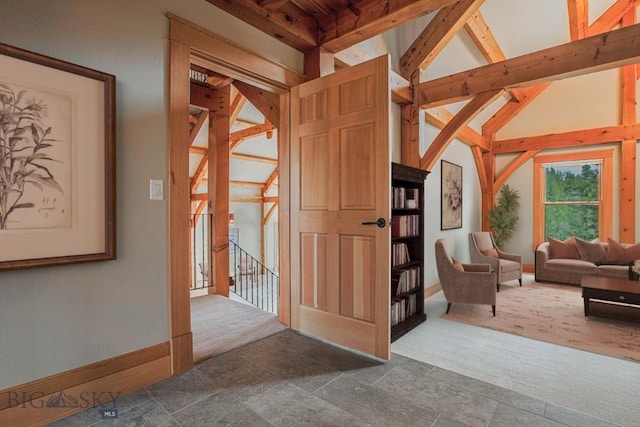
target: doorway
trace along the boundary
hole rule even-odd
[[[188,283],[189,279],[189,239],[188,235],[190,195],[189,190],[189,141],[188,124],[190,97],[189,78],[191,65],[194,64],[253,86],[265,98],[278,107],[270,119],[278,123],[278,178],[280,182],[278,220],[280,225],[279,248],[279,275],[280,299],[279,320],[286,325],[290,323],[288,262],[289,234],[288,216],[289,206],[288,182],[289,176],[288,153],[288,89],[303,81],[303,76],[287,68],[274,63],[229,42],[176,16],[169,14],[170,26],[169,145],[169,263],[170,333],[173,369],[174,374],[186,371],[193,366],[193,334],[191,329],[190,302]],[[224,235],[228,241],[228,230]]]

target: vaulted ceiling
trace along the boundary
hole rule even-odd
[[[622,152],[635,160],[635,145],[640,136],[640,126],[637,119],[637,64],[640,60],[640,27],[637,23],[638,0],[351,0],[206,0],[212,4],[300,51],[305,54],[305,74],[310,79],[331,71],[333,67],[353,65],[369,58],[360,45],[374,37],[396,32],[397,53],[395,69],[410,90],[400,93],[397,89],[394,100],[402,104],[402,162],[430,170],[454,138],[470,146],[479,172],[484,206],[490,206],[493,195],[511,172],[542,150],[550,148],[567,148],[616,141],[622,142]],[[578,129],[562,133],[498,140],[495,135],[557,80],[620,67],[620,119],[618,123],[591,129]],[[463,37],[474,46],[482,62],[472,61],[452,74],[450,64],[439,63],[439,55],[452,41]],[[424,120],[441,130],[423,153],[419,153],[419,126]],[[520,156],[498,176],[494,175],[494,155],[515,152]],[[623,161],[621,173],[623,182],[635,182],[635,161]],[[468,125],[485,110],[492,112],[478,127]],[[464,99],[465,104],[453,104]]]

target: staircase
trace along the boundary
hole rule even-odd
[[[277,274],[270,270],[258,260],[244,250],[235,241],[229,240],[229,252],[230,298],[239,301],[250,304],[260,309],[274,314],[278,313],[279,280]],[[209,244],[212,240],[213,219],[211,214],[191,214],[191,274],[190,289],[192,298],[210,293],[213,281],[208,279],[215,277],[212,266],[208,263]]]
[[[258,260],[249,254],[234,242],[230,240],[229,243],[230,273],[231,278],[230,289],[232,299],[239,299],[263,310],[276,314],[278,313],[278,308],[279,280],[277,274],[270,270]]]

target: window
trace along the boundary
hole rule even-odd
[[[535,157],[534,162],[534,245],[536,246],[541,242],[547,240],[549,236],[563,240],[571,236],[575,236],[588,240],[599,238],[603,240],[610,236],[611,230],[612,178],[612,150]]]

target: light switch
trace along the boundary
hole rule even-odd
[[[150,200],[163,200],[163,180],[157,179],[150,179]]]

